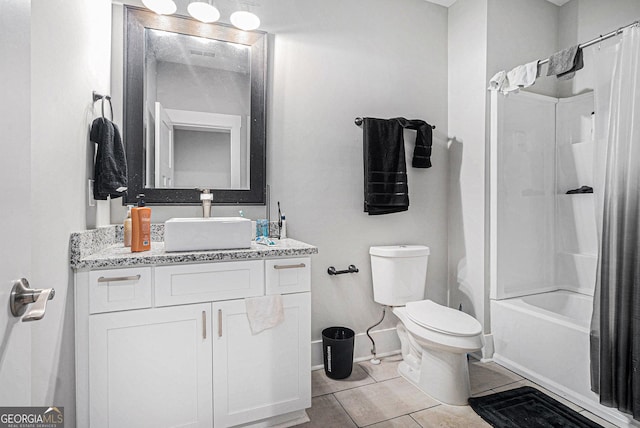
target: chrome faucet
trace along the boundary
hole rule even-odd
[[[213,196],[211,193],[210,189],[197,189],[202,192],[200,195],[200,200],[202,201],[203,215],[204,218],[209,218],[211,214],[211,206],[213,198]]]

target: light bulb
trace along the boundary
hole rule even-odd
[[[160,15],[169,15],[175,13],[177,9],[176,3],[172,0],[142,0],[142,3],[149,9]]]
[[[238,28],[244,30],[248,31],[256,29],[260,26],[260,21],[258,17],[254,14],[250,12],[246,11],[236,11],[230,16],[230,20],[233,25]]]
[[[202,22],[207,23],[215,22],[220,18],[220,14],[217,8],[210,4],[206,2],[200,1],[196,1],[190,3],[187,8],[190,15],[194,18]]]

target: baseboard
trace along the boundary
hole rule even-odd
[[[372,331],[370,333],[376,344],[376,356],[381,357],[399,353],[400,347],[400,343],[395,326],[394,328]],[[372,356],[371,350],[372,346],[371,342],[365,333],[359,333],[355,335],[354,348],[354,361],[362,361],[370,359]],[[311,361],[313,370],[318,369],[323,367],[323,357],[322,340],[316,340],[311,342]]]

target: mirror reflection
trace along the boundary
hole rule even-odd
[[[250,47],[246,45],[148,28],[145,28],[144,101],[145,142],[144,179],[146,188],[170,189],[175,188],[192,189],[196,187],[219,189],[248,189],[250,173],[250,150],[251,78]]]
[[[125,5],[124,135],[127,163],[129,188],[123,204],[136,203],[136,194],[145,193],[146,203],[168,205],[200,204],[200,193],[196,188],[210,188],[215,205],[263,205],[266,198],[266,97],[267,33],[243,31],[223,24],[207,24],[182,16],[161,16],[146,10]]]

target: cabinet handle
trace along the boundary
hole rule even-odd
[[[99,277],[97,281],[99,283],[111,282],[126,281],[136,281],[140,279],[142,275],[138,274],[136,275],[131,276],[113,277]]]
[[[222,311],[220,308],[218,311],[218,337],[222,337]]]
[[[283,269],[287,269],[302,268],[306,267],[305,263],[298,263],[300,264],[284,265],[273,265],[274,269],[280,270]]]
[[[203,340],[205,340],[207,336],[206,327],[206,311],[202,311],[202,324],[203,336]]]

